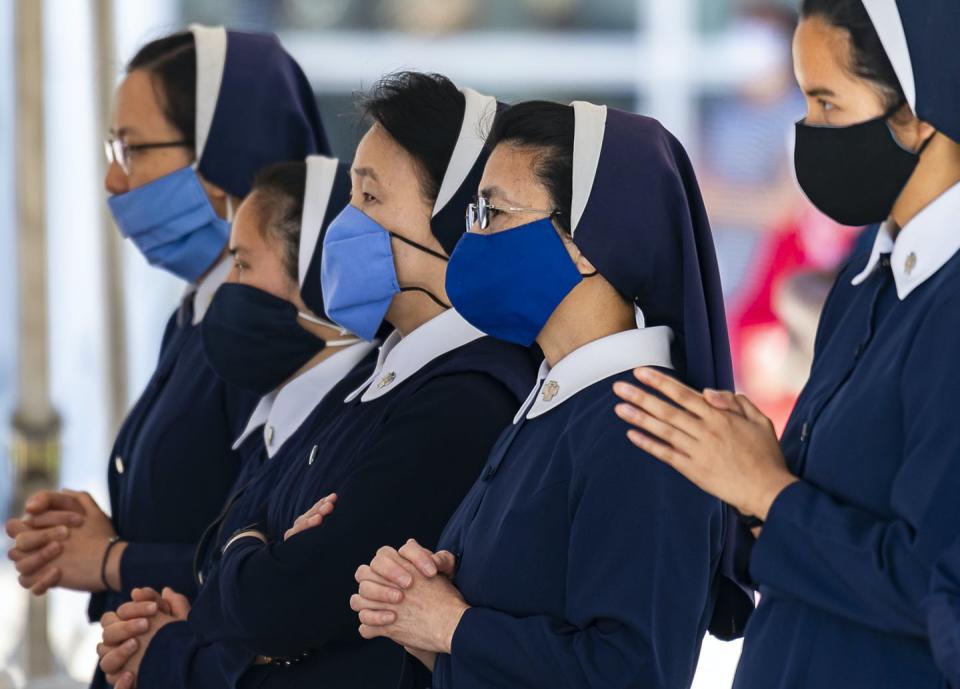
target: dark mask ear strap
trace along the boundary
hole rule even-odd
[[[446,262],[450,259],[445,255],[409,239],[394,233],[390,231],[389,235],[394,238],[411,246],[423,252]]]
[[[424,288],[410,286],[412,287],[401,287],[400,292],[409,292],[413,291],[425,293],[429,298],[442,308],[447,309],[451,308],[450,304],[446,304],[430,291]]]
[[[594,270],[593,272],[584,274],[585,273],[581,273],[581,277],[585,279],[593,277],[599,274],[598,270]]]
[[[920,156],[925,150],[935,137],[937,132],[935,130],[934,133],[929,136],[921,145],[917,151],[915,155]]]
[[[901,99],[893,106],[886,111],[882,117],[886,120],[893,116],[898,111],[907,103],[906,99]],[[914,154],[914,155],[919,156],[922,154],[933,139],[937,133],[934,133],[925,140]]]

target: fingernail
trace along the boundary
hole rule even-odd
[[[401,601],[402,596],[401,592],[397,591],[392,591],[390,595],[391,597],[392,602],[396,603]]]
[[[147,611],[150,613],[155,613],[157,609],[157,604],[154,602],[148,602],[146,606]]]
[[[40,501],[35,498],[31,498],[30,500],[29,498],[25,504],[26,509],[27,508],[34,508],[38,506]]]
[[[149,624],[146,619],[141,618],[136,621],[135,626],[137,630],[142,631],[147,631]]]
[[[136,647],[136,640],[134,639],[128,639],[124,644],[124,648],[131,651],[135,649]]]
[[[56,535],[66,537],[68,534],[68,527],[61,525],[56,527]]]
[[[400,577],[400,582],[402,586],[407,587],[411,585],[412,583],[412,578],[408,575],[404,575]]]
[[[650,370],[645,368],[641,368],[636,371],[636,377],[644,381],[648,382],[653,379],[653,375]]]

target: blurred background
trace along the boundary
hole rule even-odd
[[[351,98],[387,72],[402,68],[436,71],[506,101],[534,98],[591,100],[657,117],[682,140],[694,160],[712,221],[724,285],[738,384],[781,427],[808,372],[817,315],[835,270],[857,233],[836,226],[812,209],[797,190],[792,173],[792,124],[804,115],[804,102],[793,81],[790,48],[796,5],[792,0],[69,0],[0,0],[0,514],[16,514],[18,495],[48,481],[89,492],[106,505],[106,462],[114,431],[153,368],[164,322],[182,293],[183,284],[149,266],[131,246],[124,246],[106,214],[101,140],[107,129],[110,97],[125,62],[142,43],[195,22],[275,32],[310,77],[337,156],[350,158],[361,133]],[[85,621],[86,594],[58,591],[32,603],[17,584],[12,564],[3,559],[0,576],[0,687],[81,686],[94,667],[97,630]],[[729,687],[740,646],[706,640],[695,688]]]

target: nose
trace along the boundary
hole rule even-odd
[[[105,189],[111,194],[120,194],[129,191],[129,183],[126,175],[117,162],[111,162],[107,168],[104,181]]]

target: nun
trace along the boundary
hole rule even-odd
[[[262,170],[233,222],[230,244],[233,268],[215,296],[201,328],[205,352],[216,373],[236,386],[264,394],[233,447],[243,456],[243,468],[234,491],[218,518],[206,529],[195,557],[196,577],[202,595],[206,595],[204,583],[213,573],[227,537],[254,519],[278,475],[299,460],[302,442],[313,430],[311,417],[332,388],[357,367],[368,375],[376,358],[375,345],[350,335],[328,320],[323,309],[320,273],[322,237],[330,222],[349,200],[349,166],[329,157],[311,156],[304,162],[277,163]],[[149,588],[136,591],[134,608],[149,617],[181,598],[169,588],[161,593]],[[295,526],[317,525],[333,509],[335,496],[328,498]],[[109,682],[120,682],[114,670],[120,654],[116,653],[104,664]],[[99,651],[102,656],[114,649],[113,636],[121,627],[106,635]],[[219,664],[230,663],[232,648],[225,648],[215,657]],[[215,676],[194,677],[194,683],[204,686],[218,682]],[[110,612],[101,621],[106,628],[120,620]]]
[[[956,628],[942,622],[949,609],[926,604],[935,562],[957,538],[960,521],[960,430],[954,412],[960,381],[960,235],[955,228],[960,209],[960,6],[948,0],[805,0],[794,44],[797,79],[808,100],[807,117],[797,125],[796,164],[798,181],[813,203],[841,224],[870,225],[868,239],[840,272],[821,316],[811,374],[779,443],[768,420],[745,397],[686,389],[650,370],[637,372],[640,380],[677,403],[672,406],[627,385],[619,391],[627,403],[617,411],[638,428],[630,434],[640,448],[673,466],[699,486],[735,506],[759,534],[749,557],[749,572],[761,590],[761,602],[748,627],[734,687],[741,689],[944,687],[943,670],[957,665],[946,652],[939,670],[931,649],[955,649]],[[938,592],[952,579],[933,577]]]
[[[526,346],[536,342],[546,355],[535,386],[492,452],[481,475],[444,530],[436,554],[412,540],[398,552],[388,546],[357,572],[359,591],[351,600],[365,638],[388,637],[410,651],[401,686],[416,687],[431,686],[461,689],[488,687],[690,687],[706,629],[730,639],[740,634],[753,602],[734,570],[735,523],[728,508],[656,461],[639,461],[625,434],[626,424],[612,415],[614,382],[627,379],[635,366],[650,366],[696,386],[730,384],[731,370],[714,249],[696,181],[682,146],[655,120],[588,103],[526,102],[499,114],[488,143],[492,151],[468,218],[470,229],[454,250],[447,275],[447,294],[465,319],[494,337]]]
[[[391,331],[367,367],[357,367],[335,385],[305,423],[295,446],[278,454],[291,458],[274,472],[260,472],[248,494],[266,496],[217,528],[218,555],[189,614],[143,616],[136,603],[120,610],[117,620],[104,628],[103,642],[113,647],[100,661],[119,677],[117,686],[160,687],[232,686],[243,687],[395,687],[404,651],[386,640],[371,644],[358,637],[349,601],[355,570],[368,552],[385,542],[398,544],[410,534],[431,545],[473,482],[500,432],[514,415],[536,371],[529,349],[485,337],[450,307],[444,283],[448,257],[463,230],[463,212],[483,170],[483,136],[498,105],[493,98],[458,88],[442,76],[407,72],[384,77],[362,104],[373,123],[360,142],[352,168],[350,204],[333,219],[323,238],[320,277],[325,316],[369,342],[389,324]],[[317,504],[335,492],[337,509],[330,514],[330,500]],[[132,623],[148,627],[143,634]]]
[[[329,149],[314,100],[304,73],[273,36],[198,26],[147,44],[131,60],[116,95],[111,134],[106,147],[110,163],[106,178],[109,206],[120,230],[150,262],[189,283],[180,306],[167,323],[156,370],[119,431],[109,460],[110,517],[87,494],[68,491],[36,493],[27,502],[28,517],[8,523],[7,530],[17,539],[10,553],[21,574],[20,583],[38,594],[55,585],[92,593],[88,616],[94,621],[129,598],[132,588],[170,586],[192,597],[195,589],[192,573],[193,550],[204,528],[218,513],[240,470],[241,456],[231,448],[258,397],[220,378],[205,359],[200,330],[213,296],[232,268],[226,249],[233,208],[247,195],[256,172],[266,164]]]

